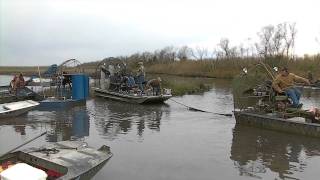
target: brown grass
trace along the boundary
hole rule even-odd
[[[195,61],[193,60],[179,61],[167,63],[150,63],[146,62],[146,67],[147,73],[158,74],[162,74],[182,76],[193,77],[200,77],[223,78],[232,78],[237,75],[241,71],[243,67],[250,67],[257,63],[260,60],[256,58],[239,59],[241,58],[235,58],[233,59],[213,60],[209,60]],[[313,73],[315,77],[320,77],[320,55],[301,58],[294,60],[290,60],[286,58],[275,58],[263,59],[264,62],[272,67],[276,66],[279,67],[283,66],[287,66],[291,72],[295,73],[301,76],[306,76],[307,72],[309,71]],[[38,68],[33,66],[9,66],[3,67],[3,65],[0,69],[0,74],[16,74],[21,72],[26,75],[38,74]],[[96,72],[96,64],[92,63],[85,63],[83,66],[84,72],[90,75],[90,76],[94,76]],[[43,73],[48,67],[46,66],[41,66],[39,70]]]
[[[12,75],[22,73],[24,75],[25,75],[29,76],[34,74],[38,74],[38,67],[36,66],[0,66],[0,74]],[[46,66],[40,66],[40,72],[44,72],[48,67]]]
[[[193,61],[189,60],[187,61],[183,61],[175,62],[167,64],[153,64],[147,67],[148,74],[149,73],[177,75],[180,76],[201,77],[224,78],[232,78],[240,73],[243,68],[245,67],[249,68],[260,61],[257,59],[231,59],[229,60],[213,60]],[[306,76],[308,71],[314,74],[315,77],[320,77],[320,56],[313,56],[315,57],[302,58],[295,60],[284,59],[280,59],[274,58],[261,60],[272,67],[278,67],[287,66],[291,72],[295,73],[301,76]]]

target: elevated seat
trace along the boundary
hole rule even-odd
[[[285,111],[285,109],[289,107],[291,103],[291,102],[288,96],[284,93],[280,93],[276,92],[273,88],[272,90],[271,95],[271,100],[273,103],[275,108],[281,111]]]
[[[285,101],[289,100],[288,96],[284,95],[275,95],[274,99],[276,100],[274,101]]]

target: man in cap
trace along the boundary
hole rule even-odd
[[[294,83],[299,82],[304,83],[310,85],[310,84],[309,80],[298,76],[292,73],[289,73],[288,69],[286,67],[282,67],[284,68],[281,68],[279,73],[274,80],[272,84],[272,87],[279,93],[285,93],[292,101],[292,106],[296,108],[300,108],[302,105],[303,104],[299,104],[301,93],[294,85]]]
[[[143,83],[145,82],[145,68],[144,70],[143,62],[140,62],[138,63],[139,67],[137,73],[137,83],[139,87],[139,88],[143,93],[144,91]]]

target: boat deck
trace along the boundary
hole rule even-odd
[[[39,103],[31,100],[27,100],[25,101],[21,101],[8,103],[0,104],[0,117],[5,118],[10,117],[17,116],[21,114],[25,113],[39,105]]]
[[[108,146],[102,146],[100,149],[96,150],[90,147],[88,147],[86,143],[77,141],[60,141],[62,142],[52,143],[46,146],[38,148],[31,148],[24,150],[15,152],[8,155],[3,158],[2,161],[7,160],[14,162],[23,162],[35,167],[42,168],[56,172],[60,174],[59,179],[63,180],[68,179],[89,179],[95,175],[112,156],[112,154]]]
[[[142,104],[155,103],[162,103],[172,97],[172,95],[161,95],[157,96],[145,95],[129,94],[114,92],[98,88],[94,88],[95,95],[98,96],[111,99],[125,102]]]

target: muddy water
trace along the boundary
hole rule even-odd
[[[184,107],[171,101],[161,105],[150,105],[146,106],[122,103],[99,98],[92,98],[87,101],[86,105],[58,111],[34,110],[25,115],[7,120],[0,119],[0,152],[3,152],[46,130],[50,133],[26,146],[33,146],[43,144],[49,141],[75,140],[86,141],[90,145],[97,148],[104,144],[109,145],[114,155],[110,161],[97,174],[94,179],[124,180],[147,180],[154,179],[161,180],[174,179],[178,180],[187,179],[193,180],[226,179],[285,179],[289,178],[300,179],[318,179],[320,160],[320,140],[312,138],[242,126],[237,126],[233,117],[232,118],[206,113],[189,111]],[[233,106],[230,81],[212,80],[212,87],[210,91],[201,94],[189,95],[173,98],[175,100],[197,108],[220,113],[231,113]],[[320,91],[305,90],[303,101],[306,107],[313,105],[320,106]]]

